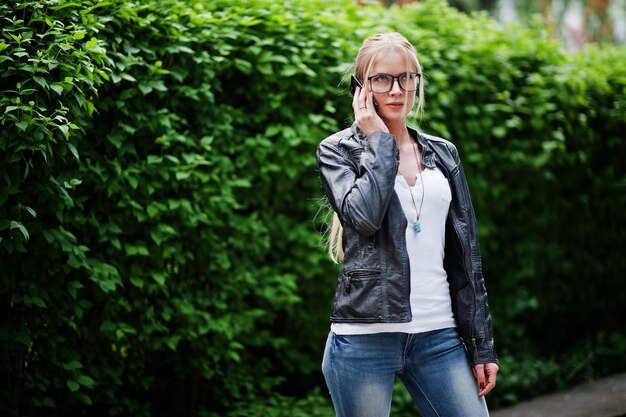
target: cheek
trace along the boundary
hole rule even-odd
[[[415,94],[410,95],[412,96],[407,97],[407,99],[406,114],[410,113],[414,106],[416,101],[416,97]]]

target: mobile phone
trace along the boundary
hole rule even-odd
[[[353,96],[354,96],[355,92],[357,86],[363,89],[363,85],[357,77],[353,74],[352,73],[351,78],[350,90]],[[375,100],[372,102],[374,103],[374,107],[376,111],[378,110],[378,106]]]
[[[351,75],[351,79],[350,90],[352,95],[354,95],[357,86],[361,88],[362,90],[363,86],[359,79],[353,74]]]

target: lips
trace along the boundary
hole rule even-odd
[[[386,105],[393,108],[401,108],[405,105],[404,104],[403,102],[391,102]]]

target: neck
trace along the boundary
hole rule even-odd
[[[397,143],[399,147],[403,144],[411,140],[411,138],[406,126],[407,125],[403,123],[399,123],[392,126],[388,126],[390,133],[394,135],[396,139]]]

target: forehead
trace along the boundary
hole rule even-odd
[[[417,71],[415,63],[409,60],[405,52],[397,49],[391,49],[380,54],[374,63],[372,69],[372,73],[381,73],[396,74],[409,71]]]

